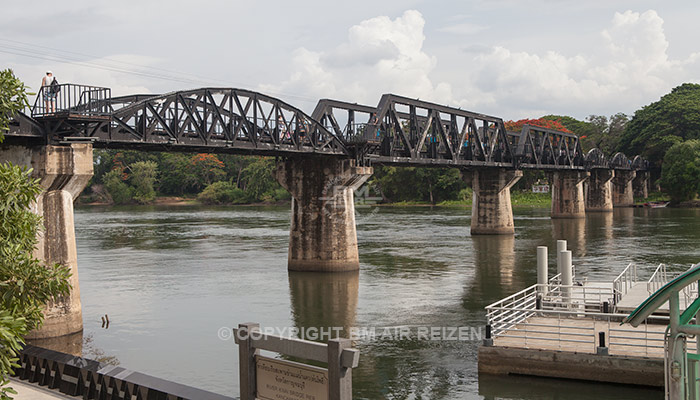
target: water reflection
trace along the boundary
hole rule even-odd
[[[49,349],[52,350],[69,354],[76,356],[82,356],[83,350],[83,331],[81,331],[76,333],[53,338],[30,340],[27,341],[28,344]]]
[[[307,272],[299,272],[289,271],[289,282],[292,318],[295,327],[302,329],[312,327],[319,328],[342,327],[341,337],[349,337],[349,329],[355,325],[359,287],[359,271],[337,273]]]
[[[584,257],[586,254],[586,233],[585,229],[586,223],[586,219],[582,218],[568,219],[556,219],[554,218],[551,220],[553,237],[557,240],[566,240],[568,250],[572,250],[572,257]],[[556,257],[556,247],[550,250],[552,257]]]
[[[474,279],[469,290],[465,293],[464,304],[478,309],[482,307],[484,295],[488,292],[488,297],[503,297],[521,288],[521,279],[517,278],[515,248],[515,237],[511,235],[499,235],[487,236],[471,236],[474,256],[475,270]]]

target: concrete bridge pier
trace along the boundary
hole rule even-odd
[[[35,147],[15,146],[4,146],[0,152],[0,158],[16,165],[23,165],[33,168],[33,176],[40,180],[40,185],[44,190],[37,198],[34,211],[43,218],[44,229],[39,233],[35,256],[47,265],[60,264],[70,267],[71,273],[70,283],[72,288],[70,294],[48,305],[44,311],[45,317],[44,324],[40,329],[30,332],[26,339],[42,339],[58,337],[83,331],[74,224],[73,202],[87,184],[93,173],[93,159],[92,144],[73,144],[69,146],[44,145]]]
[[[613,190],[612,185],[612,179],[614,178],[615,174],[614,170],[608,169],[594,169],[590,171],[590,177],[586,186],[586,205],[585,212],[613,212],[613,201],[612,194]]]
[[[357,167],[354,160],[319,157],[287,158],[277,162],[276,180],[292,194],[292,209],[288,261],[288,270],[293,271],[310,271],[333,272],[359,270],[359,261],[355,220],[354,195],[353,191],[361,186],[371,175],[373,171],[371,167]]]
[[[614,207],[629,207],[634,205],[634,195],[632,182],[636,176],[636,172],[631,170],[615,170],[615,176],[612,181],[613,183],[613,203]]]
[[[585,218],[585,205],[583,183],[589,176],[588,172],[568,170],[570,171],[558,171],[552,173],[552,199],[551,218]]]
[[[645,199],[648,197],[649,185],[649,171],[637,171],[635,177],[632,182],[633,188],[633,196],[638,198]]]
[[[486,168],[474,170],[471,174],[463,172],[463,179],[472,186],[473,192],[471,230],[471,235],[510,234],[514,234],[514,224],[510,193],[510,189],[522,176],[522,171],[505,169]]]

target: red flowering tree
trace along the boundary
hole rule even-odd
[[[521,131],[523,126],[527,124],[528,125],[536,126],[555,130],[569,133],[573,133],[563,125],[560,120],[555,120],[545,119],[539,118],[541,119],[523,119],[516,121],[506,121],[505,126],[508,131],[519,132]]]
[[[207,186],[214,182],[224,179],[226,175],[223,162],[219,160],[217,156],[213,154],[207,154],[199,153],[191,157],[189,167],[191,180],[190,185],[198,191],[200,191]]]

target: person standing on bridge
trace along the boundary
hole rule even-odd
[[[50,70],[46,72],[46,76],[43,77],[41,85],[43,89],[43,94],[45,106],[45,113],[55,113],[56,109],[56,93],[53,89],[52,85],[56,79]]]

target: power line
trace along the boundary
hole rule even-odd
[[[0,44],[0,52],[25,57],[81,66],[96,69],[104,70],[131,75],[190,84],[210,86],[226,86],[230,85],[221,81],[206,80],[197,75],[148,66],[106,58],[102,59],[115,63],[134,66],[142,69],[141,71],[110,65],[105,65],[101,63],[80,60],[79,58],[62,55],[60,53],[79,55],[85,57],[100,58],[95,56],[86,54],[62,50],[16,41],[5,39],[0,40],[9,43],[15,43],[22,46]],[[317,100],[309,97],[278,92],[265,92],[272,95],[279,96],[316,104]],[[164,75],[142,70],[145,69],[167,72],[176,75]],[[40,51],[37,49],[45,49],[58,54],[48,54],[44,51]],[[188,75],[197,79],[184,77],[181,75]]]

